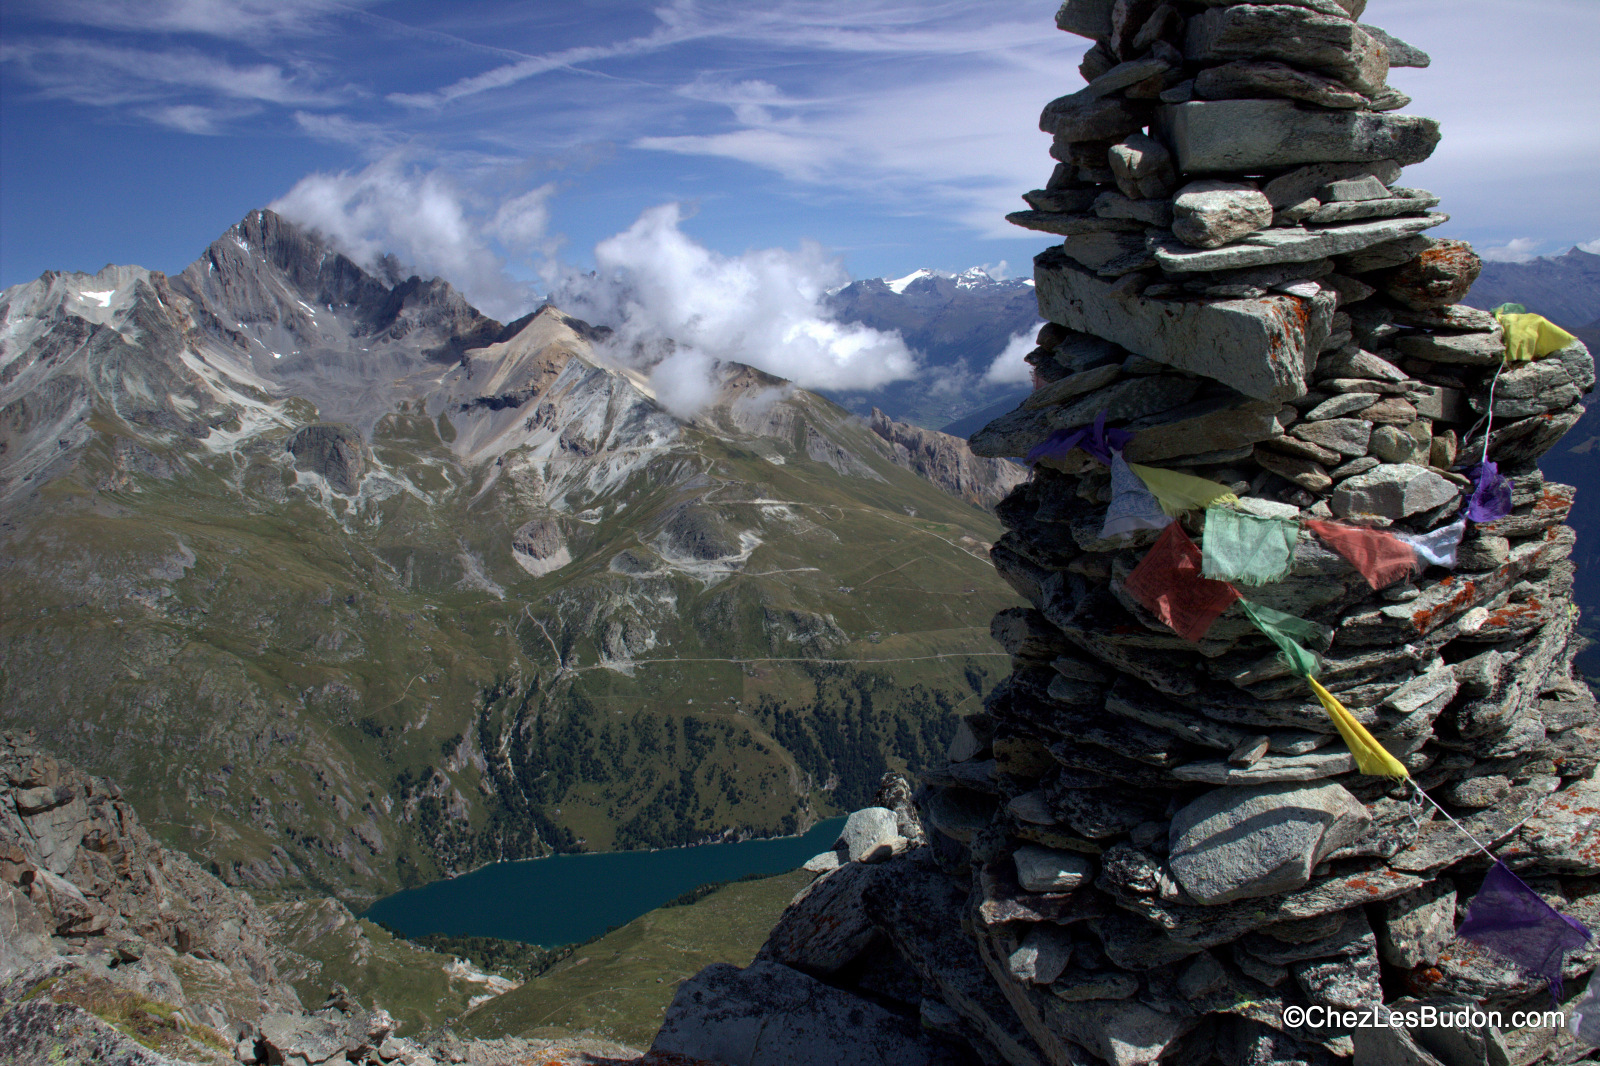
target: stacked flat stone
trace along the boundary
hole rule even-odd
[[[1081,69],[1090,86],[1045,107],[1056,173],[1013,221],[1065,237],[1035,260],[1042,328],[1032,397],[972,437],[975,454],[1016,456],[1099,415],[1135,434],[1125,457],[1225,484],[1259,517],[1329,519],[1402,533],[1427,533],[1456,520],[1471,485],[1458,469],[1487,453],[1513,481],[1513,515],[1468,529],[1455,572],[1434,566],[1379,592],[1314,536],[1302,536],[1288,579],[1243,594],[1325,627],[1323,682],[1457,819],[1563,911],[1600,930],[1596,701],[1574,671],[1572,487],[1544,482],[1536,461],[1580,418],[1595,368],[1581,343],[1500,373],[1505,339],[1493,315],[1460,305],[1481,264],[1467,243],[1422,235],[1446,219],[1432,194],[1398,185],[1402,167],[1425,160],[1440,138],[1433,120],[1392,113],[1409,101],[1385,83],[1389,66],[1426,66],[1428,57],[1359,19],[1363,0],[1297,0],[1296,4],[1067,0],[1057,24],[1096,40]],[[1051,1036],[1112,1061],[1137,1062],[1165,1038],[1163,1055],[1240,1063],[1388,1054],[1402,1061],[1495,1061],[1480,1034],[1471,1055],[1434,1034],[1284,1027],[1285,1006],[1371,1007],[1405,998],[1511,1007],[1550,1004],[1543,982],[1453,934],[1488,865],[1469,839],[1392,779],[1362,776],[1322,707],[1235,605],[1195,644],[1177,637],[1122,588],[1157,533],[1101,540],[1110,471],[1080,451],[1042,465],[997,509],[1008,531],[992,552],[998,571],[1033,607],[1002,613],[994,631],[1016,658],[1014,673],[968,724],[925,805],[944,867],[974,870],[974,936],[1018,1016],[1048,1056]],[[1550,1053],[1538,1034],[1506,1034],[1512,1062]],[[1568,957],[1568,977],[1596,967],[1592,948]],[[1203,513],[1182,521],[1200,543]],[[1131,1056],[1117,1033],[1141,1033]]]
[[[1600,733],[1594,696],[1574,671],[1572,487],[1545,482],[1536,462],[1579,419],[1595,368],[1581,344],[1500,372],[1505,337],[1493,316],[1460,304],[1481,264],[1465,242],[1428,238],[1436,197],[1395,183],[1439,141],[1434,121],[1392,113],[1408,101],[1385,83],[1389,66],[1426,66],[1428,57],[1359,19],[1364,0],[1067,0],[1057,25],[1096,41],[1080,68],[1090,86],[1045,107],[1056,172],[1012,220],[1064,238],[1035,259],[1041,315],[1034,393],[971,439],[976,455],[1014,457],[1098,417],[1133,434],[1125,458],[1228,486],[1249,514],[1423,534],[1454,522],[1471,487],[1461,468],[1486,454],[1513,483],[1513,514],[1468,528],[1454,571],[1434,566],[1379,591],[1315,536],[1301,535],[1287,579],[1242,593],[1322,627],[1323,682],[1459,823],[1465,834],[1413,795],[1411,782],[1362,775],[1323,708],[1235,604],[1194,644],[1172,633],[1123,587],[1157,533],[1101,539],[1112,484],[1108,469],[1081,450],[1043,461],[996,509],[1008,531],[991,551],[997,570],[1030,605],[1001,612],[992,632],[1014,657],[1014,671],[959,728],[947,768],[926,775],[916,801],[928,841],[876,864],[835,861],[786,913],[754,967],[706,974],[683,986],[669,1016],[676,1024],[715,1002],[718,1022],[860,1010],[921,1020],[923,1036],[881,1052],[809,1028],[804,1062],[945,1062],[1038,1064],[1362,1063],[1475,1066],[1575,1060],[1587,1050],[1554,1029],[1363,1028],[1285,1024],[1291,1006],[1365,1010],[1414,1002],[1511,1010],[1551,1006],[1544,980],[1454,934],[1489,865],[1467,834],[1489,847],[1559,910],[1600,931]],[[1600,955],[1595,944],[1566,957],[1567,995],[1576,996]],[[1181,524],[1200,543],[1205,516],[1194,511]],[[689,1040],[670,1050],[721,1051]]]

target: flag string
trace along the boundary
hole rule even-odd
[[[1412,778],[1408,778],[1416,793],[1426,800],[1434,809],[1454,826],[1464,837],[1493,862],[1499,862],[1498,858],[1440,805]]]

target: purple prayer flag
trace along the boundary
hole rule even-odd
[[[1512,487],[1510,481],[1498,473],[1497,462],[1487,461],[1481,464],[1468,468],[1466,473],[1473,483],[1473,489],[1467,507],[1467,517],[1477,523],[1487,523],[1509,515],[1512,511]]]
[[[1044,458],[1063,457],[1075,448],[1080,448],[1103,464],[1110,465],[1112,451],[1122,451],[1133,438],[1133,433],[1119,429],[1105,427],[1106,413],[1103,409],[1097,416],[1093,425],[1075,430],[1059,430],[1029,451],[1026,460],[1030,465]]]
[[[1457,930],[1457,936],[1466,938],[1513,961],[1526,970],[1544,976],[1557,1003],[1561,998],[1561,971],[1565,953],[1583,946],[1591,939],[1591,933],[1583,924],[1557,911],[1501,862],[1496,861],[1470,905],[1466,919]]]

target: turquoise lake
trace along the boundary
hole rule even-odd
[[[490,865],[460,877],[397,893],[378,901],[361,916],[412,937],[433,934],[494,937],[551,947],[585,941],[702,885],[756,875],[772,875],[795,869],[813,856],[830,848],[843,828],[844,817],[821,822],[802,836],[649,851],[565,855]]]

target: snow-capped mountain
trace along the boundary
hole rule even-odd
[[[1040,324],[1031,278],[996,280],[979,266],[955,274],[921,268],[899,278],[858,280],[830,294],[829,307],[838,318],[884,330],[898,330],[907,344],[921,355],[929,371],[923,378],[870,391],[829,394],[847,408],[865,415],[877,407],[895,418],[932,428],[942,428],[980,409],[1003,403],[1013,404],[1028,390],[1025,380],[984,380],[992,363],[1020,334],[1027,338]]]

